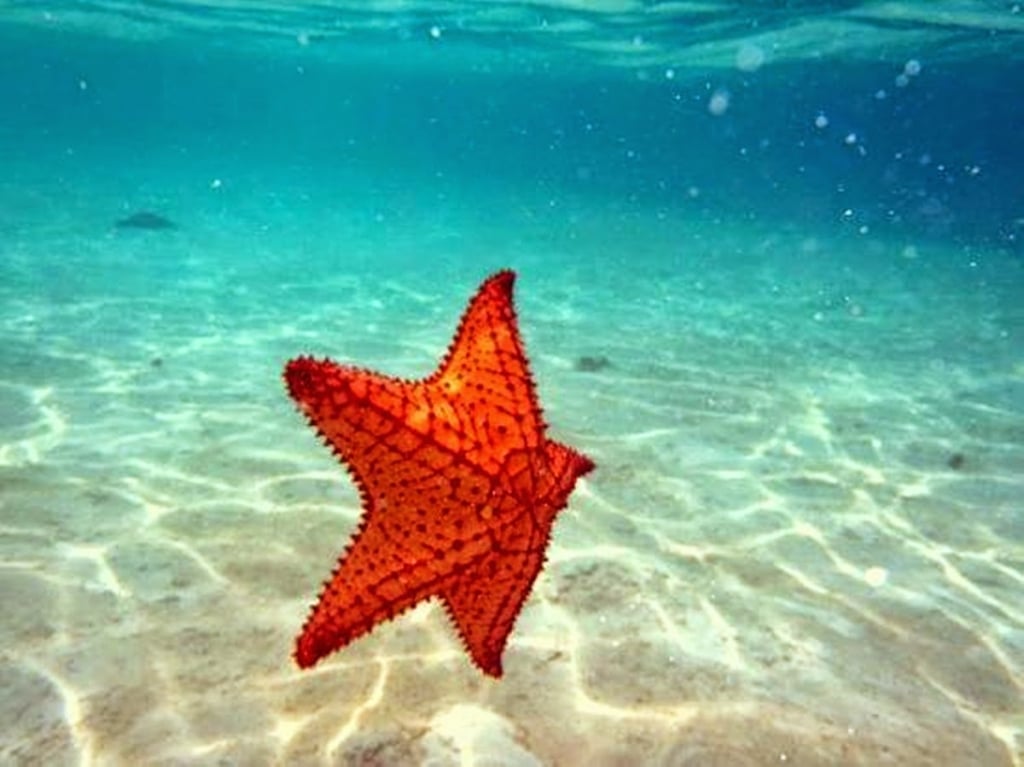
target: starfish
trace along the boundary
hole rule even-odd
[[[297,638],[294,659],[304,669],[412,606],[431,598],[440,598],[473,661],[486,675],[502,676],[501,657],[514,623],[543,565],[554,519],[565,506],[578,478],[594,469],[594,463],[582,454],[545,436],[546,430],[518,328],[512,296],[515,273],[504,269],[484,281],[466,309],[451,346],[435,373],[418,381],[403,380],[331,361],[302,356],[287,362],[284,377],[289,392],[322,438],[347,467],[360,492],[363,510],[360,525]]]

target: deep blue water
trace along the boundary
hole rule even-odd
[[[2,29],[0,156],[10,168],[26,158],[72,172],[98,156],[118,168],[165,159],[201,167],[211,159],[302,174],[320,180],[354,167],[371,168],[386,184],[412,189],[419,204],[443,197],[452,184],[485,188],[500,196],[534,195],[568,200],[579,195],[606,204],[612,217],[622,207],[638,206],[711,219],[724,215],[782,226],[868,228],[878,236],[935,238],[1020,252],[1024,106],[1020,98],[1019,37],[1003,32],[958,54],[924,36],[916,47],[868,52],[853,60],[822,55],[767,63],[750,72],[728,67],[611,67],[564,56],[517,66],[513,32],[504,37],[506,50],[480,49],[457,39],[437,41],[458,51],[440,62],[419,41],[379,40],[379,47],[345,40],[300,46],[292,41],[256,47],[239,31],[137,43],[89,33],[13,26]],[[712,95],[727,92],[728,106],[719,117],[708,113]],[[921,73],[898,85],[908,61],[918,63]],[[731,52],[739,44],[727,39],[720,44]]]

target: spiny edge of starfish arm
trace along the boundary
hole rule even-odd
[[[559,442],[560,447],[566,449],[569,453],[573,462],[574,473],[573,490],[577,480],[589,474],[597,468],[597,463],[587,454],[571,446]]]
[[[358,543],[368,524],[370,505],[370,498],[354,470],[321,434],[321,437],[339,459],[358,489],[361,500],[361,510],[358,523],[337,558],[328,578],[322,581],[316,600],[309,605],[302,628],[296,637],[292,657],[300,669],[308,669],[354,641],[373,632],[377,627],[392,621],[421,603],[438,597],[438,594],[429,595],[419,600],[389,612],[383,618],[379,618],[339,643],[314,643],[309,651],[304,651],[305,639],[315,615],[334,581],[352,550]]]
[[[462,628],[448,599],[442,595],[439,600],[450,624],[453,628],[461,646],[473,665],[486,675],[499,680],[503,675],[502,655],[507,644],[508,638],[511,634],[511,630],[502,645],[501,650],[498,654],[493,665],[484,665],[476,656],[469,641]]]
[[[329,578],[322,582],[317,599],[310,605],[302,628],[295,641],[295,647],[292,654],[295,661],[299,667],[305,669],[313,666],[340,647],[307,655],[301,651],[302,639],[306,634],[317,608],[321,603],[331,584],[353,546],[367,525],[368,515],[372,507],[372,499],[361,476],[340,450],[317,425],[309,412],[303,407],[301,398],[297,396],[287,372],[296,364],[311,362],[317,364],[334,363],[328,356],[320,360],[311,355],[301,355],[288,361],[283,376],[286,388],[296,409],[301,414],[320,440],[337,459],[356,488],[360,501],[360,516],[356,527],[337,559]],[[373,627],[369,627],[364,633],[368,633]]]
[[[440,377],[450,364],[454,352],[466,331],[466,326],[473,309],[485,294],[496,288],[507,300],[512,313],[512,322],[515,327],[519,323],[514,303],[514,287],[517,276],[516,272],[509,268],[503,268],[486,278],[471,297],[459,318],[455,331],[441,360],[434,372],[427,376],[424,380],[429,383]]]
[[[306,617],[301,630],[294,640],[293,658],[300,669],[311,668],[325,658],[340,649],[346,644],[371,631],[374,626],[370,626],[360,633],[352,636],[344,643],[325,649],[317,645],[309,653],[303,650],[305,638],[312,622],[317,609],[327,593],[331,583],[341,568],[355,541],[365,525],[362,518],[355,531],[339,556],[329,578],[322,582],[320,591],[315,602],[309,606]],[[386,620],[394,619],[397,613]]]
[[[460,643],[473,665],[485,674],[497,680],[503,676],[503,656],[523,610],[533,592],[535,584],[548,563],[547,551],[550,544],[552,527],[548,527],[540,548],[540,561],[510,620],[509,624],[492,664],[487,663],[485,659],[478,658],[468,637],[465,633],[452,604],[443,592],[440,596],[440,601],[451,625],[453,626]]]
[[[448,369],[455,351],[464,339],[470,315],[477,304],[489,292],[496,290],[505,298],[511,315],[509,321],[519,353],[523,360],[530,404],[535,413],[539,430],[543,433],[548,427],[536,390],[536,383],[525,350],[525,344],[519,329],[518,316],[514,299],[514,289],[517,273],[512,269],[507,267],[494,272],[482,282],[467,304],[460,317],[453,335],[440,362],[432,373],[417,381],[428,385],[437,382]]]
[[[319,360],[311,355],[301,355],[291,359],[286,363],[283,375],[285,386],[295,408],[303,417],[320,440],[330,451],[342,465],[358,491],[363,510],[366,511],[371,499],[362,478],[338,446],[335,445],[315,421],[313,416],[303,404],[303,399],[298,395],[288,372],[296,366],[308,363],[313,363],[317,365],[330,364],[343,368],[327,356]],[[374,374],[370,371],[346,366],[344,369],[353,372]]]
[[[362,529],[362,524],[345,548],[331,574],[331,579],[324,581],[317,601],[310,607],[302,629],[296,638],[292,657],[301,670],[311,668],[353,642],[373,632],[379,627],[398,618],[424,602],[439,599],[439,595],[431,594],[416,602],[406,605],[375,621],[361,630],[346,638],[344,642],[327,646],[315,645],[309,653],[303,651],[304,639],[313,617],[329,587],[331,582],[338,572]]]

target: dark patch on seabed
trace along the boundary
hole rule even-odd
[[[163,230],[170,230],[178,228],[177,224],[164,216],[150,211],[140,211],[132,214],[115,222],[116,228],[127,229],[152,230],[156,231]]]

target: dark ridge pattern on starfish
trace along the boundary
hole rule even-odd
[[[474,663],[489,676],[502,676],[501,656],[516,619],[542,567],[554,518],[565,506],[577,479],[595,467],[590,458],[545,437],[544,423],[518,328],[512,297],[515,274],[506,269],[484,281],[460,321],[455,338],[437,371],[423,380],[409,381],[306,356],[288,361],[284,375],[288,391],[322,438],[348,469],[360,493],[363,509],[360,524],[298,637],[294,656],[304,669],[426,598],[440,597]]]

